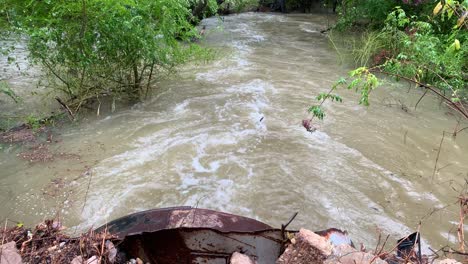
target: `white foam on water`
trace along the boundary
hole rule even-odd
[[[207,168],[200,163],[200,157],[196,156],[198,157],[194,157],[192,161],[192,165],[195,171],[198,172],[211,172],[211,173],[215,172],[219,169],[220,165],[220,162],[218,161],[214,161],[209,163]]]
[[[186,193],[187,193],[189,188],[196,186],[200,186],[201,180],[202,179],[195,178],[193,173],[184,173],[183,177],[181,177],[181,183],[179,187],[176,189],[178,190],[185,194]]]
[[[253,28],[251,23],[238,23],[234,26],[236,27],[228,28],[226,30],[233,34],[236,34],[236,38],[237,37],[243,40],[247,43],[257,42],[261,42],[266,40],[265,36]]]
[[[311,23],[306,23],[308,22],[301,24],[299,26],[300,30],[308,33],[321,33],[315,28],[317,28],[316,26],[314,27],[315,26]]]
[[[210,208],[214,207],[221,208],[229,208],[232,203],[232,199],[234,195],[234,181],[227,179],[217,179],[216,182],[211,182],[209,178],[205,178],[205,180],[201,180],[202,184],[201,185],[205,190],[204,195],[196,194],[191,196],[186,199],[185,205],[193,206],[198,204],[201,207]]]
[[[225,91],[237,95],[242,95],[241,102],[235,102],[244,108],[249,110],[249,117],[250,121],[255,127],[258,131],[265,132],[267,131],[267,126],[264,120],[265,116],[264,112],[270,108],[270,103],[267,94],[272,94],[276,93],[276,89],[269,83],[265,81],[259,79],[255,79],[248,82],[232,86]],[[233,102],[228,102],[227,107],[232,107]]]
[[[200,131],[194,135],[190,130],[168,137],[171,130],[163,129],[147,136],[135,138],[131,145],[131,149],[103,160],[92,170],[93,178],[92,185],[113,186],[114,191],[110,192],[95,191],[95,193],[91,190],[88,200],[93,202],[87,204],[82,214],[83,223],[78,227],[84,227],[93,223],[103,223],[103,219],[108,219],[121,204],[135,196],[141,190],[158,189],[158,183],[153,183],[148,178],[151,172],[146,172],[144,176],[138,174],[139,169],[152,164],[173,148],[180,146],[192,146],[196,153],[193,157],[189,168],[184,165],[183,169],[175,169],[180,176],[181,183],[178,189],[183,193],[191,186],[195,185],[208,187],[206,191],[213,195],[208,200],[219,208],[229,208],[231,201],[236,192],[232,189],[232,181],[219,178],[215,176],[220,167],[228,163],[246,165],[238,162],[233,158],[229,158],[227,153],[220,153],[213,156],[212,149],[222,146],[236,147],[239,142],[258,135],[258,131],[254,129],[244,129],[240,127],[236,130],[234,125],[223,132],[216,132],[216,127],[210,127],[206,132]],[[208,174],[212,176],[201,179],[194,176],[200,174]],[[246,170],[245,177],[252,177],[252,171]],[[189,197],[186,203],[190,203],[199,198]],[[159,202],[164,204],[164,200]],[[205,162],[206,157],[209,161]]]
[[[224,29],[231,34],[235,35],[235,39],[231,39],[226,44],[234,49],[234,55],[230,56],[224,60],[224,64],[218,63],[214,69],[206,72],[200,72],[196,74],[196,80],[223,83],[227,80],[231,74],[238,74],[241,72],[250,70],[252,63],[247,59],[248,55],[252,53],[252,49],[251,44],[258,43],[265,41],[265,36],[254,29],[251,23],[240,23],[236,23],[235,27]]]
[[[186,99],[188,100],[185,100],[181,103],[180,103],[175,106],[173,111],[175,115],[181,114],[187,111],[187,106],[189,105],[190,99]]]
[[[213,70],[196,74],[196,80],[199,81],[204,81],[222,83],[226,83],[229,81],[223,81],[228,79],[231,74],[238,72],[241,66],[237,64],[237,66],[222,68],[224,69]]]

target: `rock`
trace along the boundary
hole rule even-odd
[[[53,251],[57,249],[57,245],[50,247],[47,249],[49,252]]]
[[[360,251],[346,244],[344,244],[334,247],[333,251],[333,255],[328,258],[325,262],[325,264],[355,264],[357,263],[362,264],[370,264],[368,263],[377,264],[387,264],[387,262],[379,258],[372,254],[365,252]]]
[[[130,259],[129,263],[130,262],[132,264],[136,264],[136,260],[134,259]]]
[[[81,256],[77,256],[69,263],[72,264],[83,264],[83,260]]]
[[[106,248],[108,252],[108,259],[110,263],[114,263],[117,255],[117,250],[114,245],[111,241],[107,240],[105,243]]]
[[[234,252],[231,257],[230,260],[230,264],[256,264],[256,262],[252,260],[249,256],[242,254],[238,252]]]
[[[0,264],[22,264],[22,260],[21,257],[18,253],[15,242],[12,241],[1,246],[0,249]]]
[[[60,248],[63,248],[66,243],[67,242],[61,242],[59,245]]]
[[[139,258],[137,258],[136,261],[137,264],[144,264],[144,262]]]
[[[98,262],[99,262],[97,257],[95,256],[93,256],[87,260],[86,263],[87,264],[98,264]]]
[[[55,229],[60,230],[62,227],[62,223],[59,221],[54,220],[52,224],[52,227]]]
[[[433,263],[436,264],[463,264],[457,261],[458,260],[450,259],[445,259],[443,260],[437,261],[437,260]]]
[[[277,264],[295,263],[296,264],[320,263],[324,263],[326,258],[331,255],[333,247],[327,239],[323,237],[318,235],[311,231],[306,229],[300,229],[300,230],[293,239],[291,244],[287,248],[277,261]]]

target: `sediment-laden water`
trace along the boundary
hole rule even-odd
[[[255,218],[276,226],[287,221],[294,211],[300,212],[291,227],[306,227],[313,230],[335,227],[348,230],[354,240],[370,245],[375,243],[378,228],[396,239],[414,231],[422,218],[422,237],[436,247],[447,242],[447,234],[458,219],[456,207],[439,210],[428,216],[435,209],[456,202],[457,192],[468,173],[468,134],[460,134],[455,140],[448,135],[444,140],[435,176],[433,170],[443,130],[450,131],[456,124],[454,117],[434,98],[426,97],[415,111],[413,107],[422,93],[403,84],[385,83],[372,96],[370,108],[357,105],[357,95],[349,91],[342,91],[345,102],[325,105],[327,115],[317,132],[309,133],[300,124],[317,93],[327,91],[334,81],[351,69],[340,62],[336,53],[324,35],[318,32],[327,25],[326,15],[287,15],[247,13],[227,17],[206,19],[207,35],[202,44],[218,52],[217,60],[184,67],[177,76],[159,83],[151,98],[130,108],[87,119],[60,129],[49,149],[56,154],[54,161],[43,163],[30,163],[15,156],[29,146],[5,145],[0,153],[0,217],[28,223],[35,223],[59,211],[67,226],[82,230],[91,226],[97,226],[122,215],[150,208],[188,205],[226,211]],[[30,80],[13,83],[13,88],[27,86]]]

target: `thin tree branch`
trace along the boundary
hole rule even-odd
[[[424,93],[419,99],[415,105],[414,107],[415,111],[418,105],[422,100],[427,93],[428,91],[426,88]]]
[[[468,119],[468,112],[463,109],[465,108],[461,108],[458,104],[453,102],[450,98],[447,97],[443,94],[436,88],[432,87],[427,84],[418,81],[401,75],[389,72],[387,72],[377,68],[373,68],[368,71],[380,73],[387,75],[392,76],[403,79],[407,81],[415,83],[419,85],[419,86],[431,91],[444,100],[447,104],[451,105],[454,109],[466,119]]]
[[[433,181],[437,170],[437,166],[440,155],[441,150],[442,146],[445,136],[445,131],[443,131],[443,135],[441,140],[439,146],[436,159],[433,171],[432,180]]]

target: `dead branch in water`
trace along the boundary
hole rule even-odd
[[[81,212],[82,214],[86,205],[88,195],[92,179],[92,173],[93,172],[89,171],[89,179],[86,192],[83,205]]]
[[[465,187],[463,191],[460,195],[458,199],[459,201],[459,205],[460,209],[459,216],[460,217],[458,227],[457,233],[459,245],[459,251],[465,253],[465,248],[464,223],[466,216],[468,213],[468,182],[465,182]]]
[[[437,166],[440,155],[441,150],[442,146],[445,136],[445,131],[443,131],[442,139],[441,139],[438,150],[435,163],[434,166],[432,178],[432,182],[433,181],[437,170]]]
[[[422,100],[425,96],[427,94],[428,90],[426,89],[422,96],[421,96],[415,105],[414,108],[416,110],[418,105]]]
[[[68,114],[70,118],[71,121],[74,121],[75,119],[75,117],[73,113],[70,109],[59,97],[55,97],[55,98],[57,101],[63,108]]]

